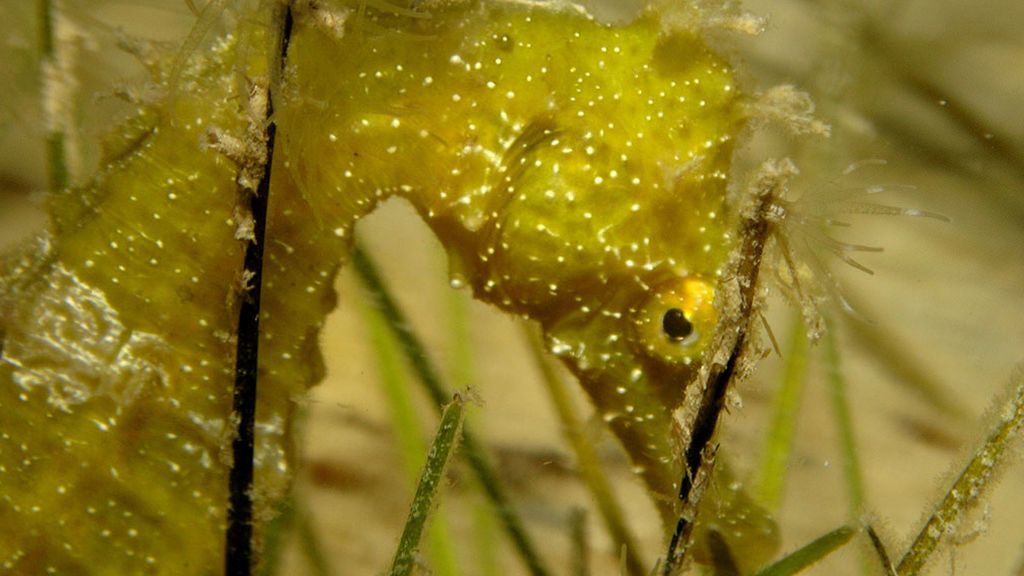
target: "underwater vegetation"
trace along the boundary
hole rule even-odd
[[[818,115],[806,96],[764,71],[771,58],[738,66],[739,32],[761,28],[761,20],[724,6],[659,2],[613,26],[572,4],[520,2],[308,2],[246,6],[217,2],[191,6],[197,21],[181,49],[122,40],[145,63],[154,84],[126,93],[136,111],[107,132],[96,172],[87,171],[71,101],[83,100],[63,49],[90,36],[88,10],[41,2],[50,29],[36,60],[43,82],[49,225],[5,249],[0,287],[2,567],[16,573],[221,573],[226,531],[243,527],[240,542],[256,541],[263,571],[273,572],[282,543],[294,538],[314,573],[375,571],[386,565],[322,553],[336,535],[311,529],[312,518],[331,517],[354,540],[361,525],[405,507],[406,499],[372,497],[371,484],[417,477],[434,419],[414,406],[402,366],[409,360],[436,405],[470,383],[469,423],[456,450],[469,464],[450,463],[451,415],[428,462],[392,571],[399,574],[419,563],[441,573],[552,573],[552,540],[570,541],[575,572],[586,573],[590,556],[634,574],[650,571],[671,538],[685,558],[660,565],[719,573],[790,573],[823,557],[869,573],[946,569],[931,550],[942,549],[949,567],[1002,509],[964,520],[1018,432],[1022,419],[1020,379],[988,417],[967,425],[1008,375],[1013,353],[983,371],[922,361],[870,318],[886,300],[880,282],[858,283],[832,264],[878,268],[873,244],[900,251],[877,229],[939,229],[937,222],[871,218],[862,243],[862,215],[973,215],[874,178],[865,139],[901,136],[892,118],[842,103],[835,86],[815,86]],[[546,499],[538,487],[552,483],[522,447],[505,451],[527,463],[497,462],[474,429],[498,427],[502,397],[526,394],[522,370],[483,370],[494,341],[469,337],[463,299],[426,313],[425,322],[455,340],[454,369],[441,371],[390,293],[401,284],[380,279],[371,250],[355,247],[355,226],[391,196],[413,207],[447,255],[448,283],[508,314],[534,320],[543,336],[528,339],[561,359],[595,410],[590,427],[547,356],[536,359],[575,461]],[[894,407],[868,406],[907,437],[939,451],[950,477],[906,519],[873,500],[872,468],[859,437],[863,416],[840,327],[908,392],[888,392]],[[355,398],[378,384],[336,367],[354,357],[324,327],[337,301],[334,278],[347,262],[369,288],[363,314],[379,384],[386,385],[402,460],[353,445],[360,434],[381,443],[380,417],[359,415]],[[797,473],[817,458],[801,451],[801,438],[837,434],[839,512],[808,529],[783,506],[796,493],[805,505],[820,502]],[[950,94],[937,104],[989,165],[1008,168],[985,176],[1020,184],[1015,134],[990,129],[968,104]],[[237,376],[246,336],[259,338],[254,453],[239,459]],[[598,521],[571,511],[589,499],[571,496],[577,470],[592,494],[612,543],[588,541]],[[809,367],[820,348],[829,374],[830,418],[814,407]],[[445,469],[455,481],[469,503],[429,505]],[[749,376],[755,360],[775,347],[786,365],[780,378]],[[532,445],[538,404],[520,414],[509,438]],[[902,71],[918,95],[946,94],[924,72]],[[331,491],[362,499],[368,507],[328,513]],[[306,395],[327,373],[338,380],[332,401]],[[847,244],[820,231],[855,217],[857,225]],[[1019,349],[1019,334],[989,323],[1001,350]],[[785,294],[800,312],[787,320],[784,301],[763,308],[769,286]],[[508,531],[520,562],[496,559],[500,531]],[[241,463],[255,464],[252,490],[228,482]],[[1019,239],[1019,227],[990,218],[992,237]],[[875,41],[879,33],[866,16],[847,27]],[[446,521],[481,536],[478,544],[447,533]],[[825,133],[831,122],[832,139],[807,137],[780,143],[786,133]],[[411,264],[398,252],[380,261],[393,272]],[[986,387],[968,404],[960,387],[982,380]],[[1005,215],[1020,209],[1012,197],[991,195]],[[617,505],[615,492],[641,488],[645,496]],[[843,81],[874,73],[866,56],[861,70],[844,70]],[[758,433],[743,425],[759,407],[765,421]],[[418,556],[415,539],[429,517],[426,550]],[[317,412],[337,421],[327,442]],[[393,551],[398,523],[377,545]],[[254,275],[253,246],[262,251],[262,277]],[[1014,285],[1020,264],[992,286]],[[238,319],[258,316],[258,329],[240,329]],[[497,507],[498,521],[466,510]],[[762,163],[782,149],[796,160]],[[250,501],[256,519],[235,521]],[[606,425],[618,443],[596,440]],[[829,555],[849,540],[854,553]],[[517,465],[536,481],[514,480]],[[249,206],[266,202],[266,220]],[[306,462],[296,444],[309,437]]]

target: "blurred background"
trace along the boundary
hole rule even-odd
[[[790,390],[792,450],[786,455],[785,481],[771,502],[786,552],[849,521],[872,521],[893,555],[899,556],[994,420],[988,413],[1005,394],[1013,369],[1024,357],[1024,193],[1024,3],[1011,1],[895,0],[753,0],[743,8],[767,19],[761,36],[716,35],[716,45],[732,55],[748,93],[790,83],[809,93],[832,130],[831,138],[793,138],[771,126],[757,133],[737,157],[737,183],[766,157],[792,156],[802,172],[792,183],[793,197],[807,199],[843,189],[892,188],[872,201],[940,213],[952,220],[854,215],[836,237],[885,249],[859,258],[873,276],[825,257],[856,314],[830,309],[863,482],[863,513],[853,513],[844,473],[844,455],[824,346],[811,347],[802,357],[796,308],[777,297],[766,316],[783,354],[770,356],[738,391],[742,402],[723,419],[722,450],[740,481],[755,487],[764,468],[769,437],[777,431],[778,394],[794,356],[807,358],[806,379]],[[518,321],[470,300],[466,292],[450,289],[443,250],[406,204],[391,201],[364,222],[361,232],[406,311],[453,387],[472,386],[481,400],[469,417],[547,561],[557,574],[571,574],[573,511],[586,510],[590,568],[594,574],[617,574],[618,559],[586,489]],[[389,363],[360,285],[348,269],[338,281],[341,305],[329,321],[322,344],[329,375],[301,407],[305,438],[291,517],[282,532],[278,574],[372,574],[384,571],[401,531],[414,483],[398,439],[410,426],[397,427],[384,380],[395,377],[411,394],[418,436],[425,445],[437,424],[434,412],[398,356]],[[68,65],[61,88],[75,105],[60,112],[66,120],[70,179],[84,183],[95,170],[101,138],[153,91],[136,55],[172,52],[196,19],[183,0],[83,1],[59,3]],[[45,224],[38,202],[48,187],[36,4],[5,0],[0,55],[0,243],[9,244]],[[995,486],[962,526],[957,545],[941,551],[928,568],[932,574],[1024,575],[1024,544],[1019,519],[1024,512],[1024,472],[1018,447]],[[434,521],[446,525],[452,559],[435,561],[434,574],[524,574],[467,469],[457,464],[452,470]],[[619,449],[594,418],[581,392],[571,386],[575,408],[599,454],[648,562],[663,552],[657,516]],[[874,560],[861,537],[809,571],[816,574],[862,574]],[[610,1],[595,6],[605,19],[629,18],[637,6]],[[230,10],[221,25],[231,28]]]

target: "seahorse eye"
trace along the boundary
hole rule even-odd
[[[693,333],[693,326],[683,311],[678,308],[671,308],[665,312],[662,321],[662,329],[666,336],[675,341],[682,341]]]
[[[699,278],[688,277],[669,280],[652,288],[632,313],[635,345],[648,356],[672,363],[690,364],[699,359],[714,329],[717,319],[717,313],[714,307],[714,289],[709,283]]]

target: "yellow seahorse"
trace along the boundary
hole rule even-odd
[[[725,201],[732,151],[745,125],[746,109],[729,62],[707,47],[697,8],[656,4],[627,26],[603,25],[575,4],[510,1],[421,2],[406,10],[371,2],[301,2],[273,114],[278,136],[268,222],[263,291],[256,491],[264,505],[281,495],[289,480],[292,456],[287,426],[296,396],[323,378],[317,335],[334,302],[333,281],[351,248],[354,224],[388,196],[403,196],[422,216],[449,252],[453,284],[466,284],[478,299],[540,323],[551,351],[569,366],[625,448],[668,525],[676,519],[681,446],[672,419],[717,324],[716,283],[730,251],[734,215]],[[246,181],[232,155],[244,156],[252,101],[239,72],[256,79],[268,76],[236,39],[225,38],[182,70],[172,97],[142,111],[110,146],[105,167],[84,189],[54,194],[50,232],[5,259],[0,290],[0,482],[0,563],[19,572],[53,569],[65,573],[177,573],[188,558],[191,573],[215,572],[221,567],[237,294],[245,290],[240,241],[247,236],[247,217],[236,210],[236,180]],[[261,37],[259,28],[238,35]]]

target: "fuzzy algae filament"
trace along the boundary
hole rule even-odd
[[[268,223],[262,317],[256,503],[267,511],[287,485],[292,455],[287,428],[295,396],[323,378],[317,335],[334,302],[333,279],[351,250],[354,224],[388,196],[403,196],[421,214],[449,252],[452,276],[481,300],[541,323],[549,349],[573,371],[629,454],[668,527],[677,516],[681,439],[671,413],[680,405],[716,323],[715,285],[732,246],[726,190],[734,141],[745,125],[744,107],[729,64],[706,45],[700,28],[661,4],[626,26],[604,26],[573,5],[508,2],[426,3],[422,17],[352,4],[305,3],[306,17],[297,20],[275,110],[278,139]],[[139,117],[139,137],[121,150],[85,191],[55,197],[50,233],[21,259],[9,257],[0,289],[3,335],[0,473],[6,486],[1,561],[28,568],[56,564],[74,572],[127,573],[149,565],[157,573],[175,573],[183,555],[202,567],[219,566],[227,468],[223,459],[230,415],[231,345],[238,296],[246,291],[238,235],[246,218],[236,210],[235,183],[240,171],[226,143],[245,140],[247,90],[233,67],[250,53],[228,40],[196,58],[173,97]],[[67,479],[76,494],[42,489],[27,478]],[[260,38],[258,31],[242,30],[239,38]],[[122,550],[116,559],[99,550]],[[44,528],[57,518],[59,532]]]

